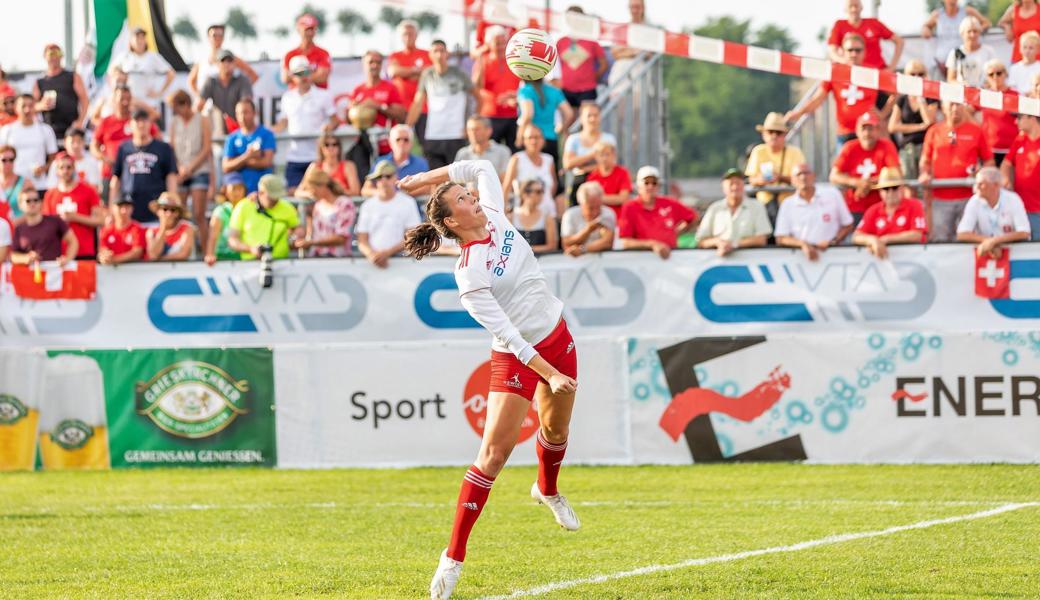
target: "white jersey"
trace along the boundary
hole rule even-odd
[[[529,245],[504,214],[503,193],[497,172],[488,160],[455,162],[448,168],[451,180],[460,183],[477,182],[481,206],[487,217],[488,238],[462,245],[461,254],[456,266],[455,276],[462,303],[471,316],[494,335],[493,349],[502,352],[511,352],[526,365],[535,355],[534,345],[545,339],[554,329],[562,315],[563,303],[553,295]]]

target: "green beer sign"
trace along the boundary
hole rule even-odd
[[[217,366],[195,361],[183,361],[167,367],[146,382],[138,382],[136,393],[136,404],[138,413],[147,416],[160,428],[173,435],[188,438],[205,438],[225,429],[239,416],[249,412],[244,407],[245,394],[249,391],[248,380],[237,381]]]

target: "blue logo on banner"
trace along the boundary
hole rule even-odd
[[[1040,318],[1040,299],[1026,300],[1002,299],[990,300],[991,305],[999,314],[1012,319],[1033,319]],[[1010,279],[1035,279],[1040,278],[1040,260],[1010,260]]]

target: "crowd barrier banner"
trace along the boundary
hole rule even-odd
[[[824,252],[818,262],[809,262],[800,252],[781,249],[741,251],[724,259],[709,251],[678,251],[666,262],[647,252],[623,252],[576,258],[556,254],[539,259],[553,292],[564,300],[567,320],[576,337],[679,335],[683,336],[884,331],[994,331],[1040,327],[1040,244],[1014,245],[1009,270],[983,264],[976,273],[974,249],[970,244],[892,247],[890,260],[878,260],[859,248],[835,248]],[[389,269],[378,269],[361,259],[276,261],[273,288],[259,286],[257,262],[225,263],[137,264],[97,269],[97,295],[92,301],[28,301],[0,290],[0,345],[20,347],[176,347],[313,343],[487,340],[487,333],[461,308],[453,275],[454,258],[434,256],[420,263],[403,258],[393,259]],[[984,284],[1010,278],[1010,299],[988,300],[975,296],[976,277]]]
[[[40,414],[40,403],[43,396],[42,388],[47,358],[43,351],[0,349],[0,470],[32,470],[36,462],[37,438]]]

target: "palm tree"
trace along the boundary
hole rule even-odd
[[[281,39],[287,39],[291,34],[290,28],[285,25],[281,25],[268,31],[273,35]]]
[[[411,18],[417,22],[420,31],[425,31],[436,32],[439,27],[441,18],[438,13],[431,11],[422,11],[412,15]]]
[[[236,6],[229,9],[225,22],[226,26],[236,38],[240,38],[243,42],[243,46],[247,45],[248,41],[257,39],[258,33],[254,23],[252,15],[244,12],[242,8]]]
[[[176,36],[183,38],[194,50],[194,44],[200,40],[199,32],[188,15],[181,15],[174,23],[172,29],[172,33]]]
[[[391,32],[387,37],[389,47],[387,51],[392,51],[393,45],[393,34],[396,27],[404,18],[404,12],[398,9],[390,6],[383,6],[379,13],[378,21],[386,25]]]
[[[336,15],[336,19],[339,25],[341,32],[349,38],[350,55],[355,55],[355,33],[367,34],[372,32],[373,26],[362,14],[352,9],[347,8],[339,11]]]

